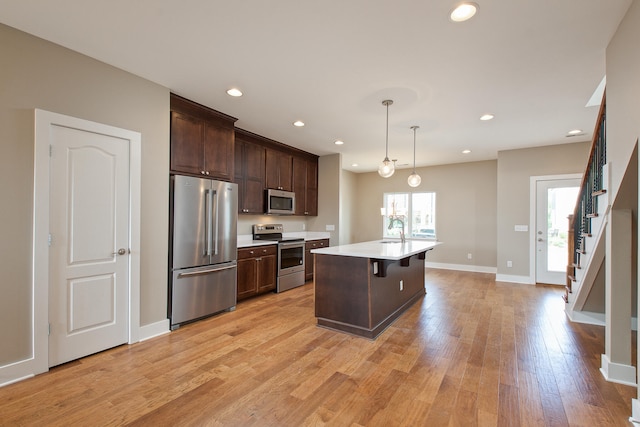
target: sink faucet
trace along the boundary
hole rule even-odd
[[[391,230],[396,222],[399,222],[401,226],[400,230],[400,234],[401,242],[405,244],[406,238],[405,240],[404,225],[404,216],[402,215],[390,215],[389,218],[389,224],[388,229]]]

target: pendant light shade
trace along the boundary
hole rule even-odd
[[[414,150],[413,156],[414,158],[413,166],[413,170],[412,174],[408,177],[408,182],[409,186],[414,187],[416,187],[420,185],[421,181],[421,177],[417,174],[415,170],[416,152],[416,130],[420,127],[416,126],[413,126],[409,129],[412,129],[414,134],[413,148]]]
[[[386,117],[386,134],[385,153],[385,157],[381,164],[379,165],[378,172],[381,177],[386,178],[390,177],[394,174],[395,170],[395,164],[390,161],[388,155],[388,111],[389,105],[393,104],[393,100],[385,100],[381,102],[387,108]]]

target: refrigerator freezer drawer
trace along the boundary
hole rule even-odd
[[[171,298],[171,328],[175,329],[179,324],[235,307],[236,303],[237,269],[236,262],[234,262],[195,268],[178,270],[173,272]]]

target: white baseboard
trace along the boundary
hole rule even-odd
[[[636,427],[640,427],[640,400],[636,399],[632,399],[632,415],[629,419],[630,422]]]
[[[0,371],[0,388],[5,386],[31,378],[35,376],[34,374],[30,374],[19,377],[13,377],[10,375],[5,375]]]
[[[606,354],[601,354],[601,366],[600,371],[607,381],[625,385],[635,387],[637,386],[636,377],[636,368],[630,365],[621,364],[612,362]]]
[[[441,263],[429,262],[425,262],[425,267],[429,268],[451,270],[466,271],[471,272],[490,273],[495,274],[497,270],[497,267],[479,266],[475,265],[453,264]]]
[[[570,321],[578,323],[589,324],[599,326],[605,326],[606,324],[605,313],[597,313],[585,311],[573,311],[565,309],[565,313]]]
[[[535,282],[528,276],[511,275],[497,274],[496,277],[496,281],[503,282],[507,282],[523,284],[531,284],[535,285]]]
[[[162,335],[166,334],[170,332],[170,326],[169,319],[165,319],[165,320],[154,323],[148,325],[144,325],[140,327],[140,342]]]

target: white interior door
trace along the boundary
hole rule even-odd
[[[566,283],[566,269],[568,261],[568,216],[573,213],[577,198],[580,183],[580,179],[558,179],[554,180],[543,180],[537,181],[536,190],[536,231],[535,235],[536,261],[536,282],[542,283],[562,285]]]
[[[51,125],[50,192],[49,309],[50,332],[49,343],[49,366],[53,366],[125,343],[128,339],[129,265],[129,140],[88,130]]]

